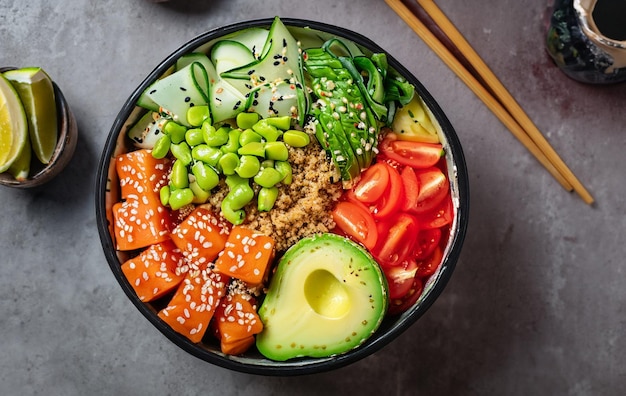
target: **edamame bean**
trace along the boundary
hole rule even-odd
[[[210,196],[210,191],[207,191],[201,188],[197,182],[198,181],[191,182],[189,187],[192,191],[194,195],[194,199],[193,199],[192,203],[198,204],[202,204],[207,202]]]
[[[186,165],[179,160],[174,161],[170,175],[170,185],[175,189],[182,189],[188,187],[189,183],[188,175],[188,171]]]
[[[234,225],[242,224],[245,218],[245,211],[241,209],[237,210],[233,209],[230,205],[230,203],[224,200],[221,204],[221,213],[224,218],[228,221]]]
[[[274,142],[278,140],[282,133],[279,129],[272,125],[268,123],[267,119],[263,119],[253,125],[252,129],[259,134],[268,142]]]
[[[289,162],[285,161],[275,161],[274,166],[275,169],[281,174],[282,178],[281,182],[284,184],[288,185],[292,183],[293,177],[293,173],[292,168]]]
[[[161,204],[164,206],[167,206],[169,202],[170,194],[170,186],[166,185],[162,187],[161,188],[159,192]]]
[[[204,121],[209,120],[210,123],[210,113],[208,105],[195,105],[197,106],[190,107],[187,111],[187,122],[191,125],[197,127],[201,126]]]
[[[234,153],[224,153],[220,158],[218,162],[218,166],[221,171],[224,175],[231,175],[235,173],[235,170],[239,164],[239,157]]]
[[[227,143],[229,137],[228,132],[230,128],[226,126],[221,127],[217,129],[208,122],[204,122],[201,127],[203,135],[204,140],[207,145],[214,147],[219,147]]]
[[[258,198],[257,207],[260,212],[265,212],[270,211],[273,207],[277,199],[279,191],[277,187],[274,186],[269,188],[263,187],[259,190],[258,194]]]
[[[283,176],[276,169],[272,168],[265,168],[258,172],[258,173],[254,178],[254,182],[263,187],[269,188],[274,186],[282,180]]]
[[[193,191],[189,188],[184,188],[171,191],[169,199],[169,204],[172,210],[177,210],[193,202],[194,196]]]
[[[244,129],[251,128],[259,119],[259,115],[256,113],[251,113],[243,112],[238,114],[237,113],[236,120],[237,126],[242,129]]]
[[[169,135],[163,134],[157,141],[154,146],[152,150],[152,156],[157,159],[161,159],[166,157],[170,150],[171,143],[171,139]]]
[[[283,142],[267,142],[265,146],[265,158],[269,159],[281,161],[286,161],[289,155],[288,150]]]
[[[239,159],[239,164],[235,170],[236,174],[243,178],[250,178],[254,176],[259,172],[260,168],[260,163],[259,159],[255,156],[251,155],[242,155]]]
[[[250,155],[260,157],[265,157],[265,144],[261,142],[252,142],[242,145],[238,150],[238,155]]]
[[[225,153],[236,153],[240,147],[239,140],[241,133],[241,129],[231,129],[228,133],[228,139],[227,143],[221,146],[220,149]]]
[[[301,131],[295,130],[289,130],[283,133],[282,139],[284,143],[293,147],[297,147],[298,148],[307,146],[310,142],[310,136],[306,133]]]
[[[211,147],[205,144],[201,144],[192,148],[192,158],[198,161],[201,161],[213,167],[217,167],[220,158],[222,157],[223,153],[220,149],[215,147]]]
[[[270,159],[266,159],[261,162],[261,167],[264,168],[271,168],[275,167],[275,161]]]
[[[246,129],[242,131],[242,132],[239,139],[240,146],[244,146],[249,143],[254,142],[261,142],[263,138],[262,137],[261,135],[255,132],[251,129]]]
[[[163,131],[169,135],[172,143],[177,144],[181,142],[185,139],[185,135],[187,128],[173,121],[169,121],[164,124]]]
[[[284,131],[288,130],[290,128],[291,124],[291,117],[289,116],[281,116],[279,117],[271,117],[266,119],[268,124],[273,126]]]
[[[185,141],[192,147],[205,143],[202,130],[199,128],[188,129],[185,135]]]
[[[239,210],[246,206],[254,197],[254,191],[248,183],[241,183],[234,186],[229,192],[224,199],[223,202],[227,202],[230,207],[234,210]]]
[[[184,141],[178,144],[170,144],[170,150],[175,158],[180,161],[186,166],[191,163],[192,159],[191,149],[187,143]]]
[[[199,161],[194,164],[191,169],[193,174],[195,178],[195,182],[204,190],[209,191],[218,185],[219,181],[219,177],[217,173],[210,166],[203,163],[204,162]]]
[[[247,178],[243,178],[237,174],[236,173],[231,175],[226,176],[225,181],[226,185],[232,190],[236,185],[244,183],[249,183],[249,181]]]

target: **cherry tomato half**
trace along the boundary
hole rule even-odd
[[[441,263],[443,256],[443,251],[441,247],[437,246],[431,255],[425,259],[417,263],[418,265],[416,276],[420,278],[426,278],[430,276],[434,273]]]
[[[378,234],[382,236],[372,252],[374,256],[383,267],[399,265],[407,259],[413,250],[416,240],[415,236],[419,230],[415,217],[406,213],[400,213],[398,215],[378,224],[379,229]]]
[[[419,214],[427,212],[433,209],[439,205],[449,192],[449,185],[446,175],[438,168],[432,167],[428,169],[416,172],[419,186],[419,193],[416,206],[411,209],[414,212]]]
[[[453,218],[453,207],[451,198],[449,192],[441,203],[433,209],[417,216],[419,225],[421,229],[430,229],[443,227],[451,223]]]
[[[391,299],[388,310],[388,315],[398,315],[402,313],[414,305],[423,292],[424,281],[416,276],[413,280],[408,292],[400,299]]]
[[[373,203],[379,200],[387,190],[389,183],[390,176],[389,175],[388,166],[384,163],[379,162],[372,165],[362,173],[361,178],[358,183],[353,189],[354,197],[361,202],[368,204]]]
[[[398,140],[396,133],[388,133],[378,146],[382,154],[392,160],[402,165],[409,166],[415,168],[428,168],[436,165],[444,154],[443,146],[439,143],[430,143],[402,140]]]
[[[440,228],[432,228],[430,229],[423,229],[419,231],[417,238],[416,244],[414,250],[414,256],[415,260],[421,261],[425,259],[431,255],[437,247],[441,241],[442,233]]]
[[[399,172],[397,169],[385,162],[379,162],[388,169],[389,181],[387,189],[380,199],[373,203],[371,210],[375,219],[384,219],[389,217],[395,213],[400,211],[403,205],[404,191],[402,180]]]
[[[404,167],[400,173],[404,188],[405,196],[403,207],[403,211],[408,211],[412,208],[417,207],[417,201],[419,193],[419,186],[417,177],[416,173],[414,169],[410,167]]]
[[[376,224],[370,212],[364,205],[357,202],[347,201],[339,201],[332,212],[333,219],[339,228],[346,234],[362,244],[369,250],[373,249],[377,242],[378,236]]]
[[[401,264],[402,265],[383,268],[387,280],[389,291],[389,298],[394,299],[398,299],[404,297],[409,292],[414,280],[417,269],[417,264],[415,260],[411,259],[406,261]]]

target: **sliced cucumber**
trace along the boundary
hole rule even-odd
[[[255,59],[260,59],[264,55],[263,50],[269,34],[269,30],[257,27],[253,28],[249,28],[238,32],[233,36],[228,38],[229,40],[236,41],[246,46],[250,50],[253,55]]]
[[[152,149],[157,140],[161,137],[163,133],[162,128],[167,119],[154,112],[150,111],[144,115],[133,125],[128,129],[128,136],[137,148],[146,149]]]
[[[195,61],[170,75],[157,81],[147,88],[145,95],[149,100],[151,100],[172,117],[173,120],[187,126],[191,126],[187,120],[186,114],[188,109],[196,105],[205,105],[209,103],[209,79],[207,71],[204,65],[200,62]]]
[[[245,45],[240,42],[232,40],[221,40],[211,49],[211,59],[215,67],[217,74],[220,75],[225,72],[241,67],[255,61],[255,58],[251,50]]]
[[[180,70],[194,62],[199,62],[203,64],[208,72],[207,64],[210,62],[206,54],[198,52],[194,52],[192,53],[186,54],[177,59],[176,64],[176,70]]]
[[[246,111],[258,113],[263,118],[282,116],[288,116],[294,119],[298,119],[300,114],[304,114],[305,110],[301,105],[304,103],[302,89],[294,84],[291,84],[285,81],[281,81],[277,84],[266,84],[259,87],[252,91],[248,97],[245,107]]]

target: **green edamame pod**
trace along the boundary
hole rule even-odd
[[[263,187],[269,188],[274,186],[281,181],[283,177],[282,174],[273,168],[265,168],[258,172],[258,174],[254,178],[254,182]]]
[[[251,129],[246,129],[242,131],[242,132],[239,139],[239,142],[241,146],[245,146],[247,144],[253,142],[260,142],[264,139],[263,138],[262,136]]]
[[[310,136],[306,133],[301,131],[295,130],[289,130],[284,133],[282,138],[284,143],[293,147],[301,148],[307,146],[310,142]]]
[[[214,126],[207,122],[204,122],[201,128],[203,135],[204,140],[206,144],[212,147],[219,147],[227,143],[229,138],[228,131],[231,129],[227,126],[223,126],[217,129]]]
[[[199,186],[199,184],[195,181],[191,183],[189,187],[192,191],[194,195],[194,199],[193,199],[192,203],[198,204],[202,204],[207,202],[210,196],[210,191],[205,190]]]
[[[239,164],[239,157],[234,153],[224,153],[220,158],[218,162],[218,167],[224,175],[231,175],[235,173],[235,170]]]
[[[263,187],[259,190],[258,197],[257,207],[260,212],[265,212],[270,211],[273,207],[277,199],[279,191],[277,187],[274,186],[269,188]]]
[[[259,172],[260,168],[260,163],[259,159],[255,156],[251,155],[242,155],[239,159],[239,164],[235,170],[236,174],[243,178],[250,178],[254,176]]]
[[[210,111],[208,105],[195,105],[197,106],[190,107],[187,111],[187,122],[191,125],[197,127],[201,126],[207,119],[210,123]]]
[[[171,191],[169,199],[169,204],[172,210],[177,210],[193,202],[194,196],[193,191],[189,188],[184,188]]]
[[[219,184],[219,177],[217,173],[210,166],[203,163],[204,162],[199,161],[194,164],[191,169],[193,174],[195,178],[195,182],[204,190],[209,191],[215,187]]]
[[[186,142],[183,141],[178,144],[170,144],[170,150],[175,158],[180,161],[186,166],[192,162],[192,158],[191,149]]]
[[[275,169],[281,174],[282,178],[281,182],[284,184],[288,185],[292,183],[293,177],[293,173],[292,168],[289,162],[285,161],[275,161],[274,166]]]
[[[227,202],[228,205],[234,210],[238,210],[244,208],[254,197],[254,191],[248,183],[241,183],[234,186],[229,192],[224,199],[223,202]]]
[[[241,146],[238,150],[238,155],[250,155],[260,157],[265,157],[265,143],[259,142],[250,142]]]
[[[197,161],[201,161],[213,167],[217,167],[219,160],[224,154],[220,149],[215,147],[211,147],[205,144],[201,144],[192,148],[192,158]]]
[[[166,157],[170,150],[171,142],[170,136],[165,134],[159,138],[155,144],[152,150],[152,156],[157,159],[161,159]]]
[[[281,161],[286,161],[289,156],[288,150],[286,146],[283,142],[267,142],[265,146],[265,158],[269,159]]]
[[[169,121],[164,124],[163,131],[168,135],[169,135],[172,143],[177,144],[181,142],[185,139],[185,135],[187,128],[173,121]]]
[[[241,129],[231,129],[228,133],[228,139],[227,143],[221,146],[220,149],[225,153],[237,153],[240,146],[239,142],[239,138],[241,134]]]
[[[259,115],[256,113],[251,113],[243,112],[238,114],[237,113],[236,120],[237,126],[242,129],[247,129],[252,127],[259,119]]]
[[[185,140],[189,146],[193,147],[204,143],[204,139],[202,130],[199,128],[188,129],[185,135]]]
[[[170,186],[166,185],[162,187],[161,188],[159,192],[161,204],[164,206],[167,206],[169,202],[170,194]]]
[[[182,189],[188,187],[189,183],[188,172],[187,168],[185,164],[179,160],[174,161],[170,175],[170,185],[175,189]]]

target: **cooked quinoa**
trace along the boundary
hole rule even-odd
[[[247,215],[244,225],[259,232],[274,238],[276,250],[282,253],[302,238],[315,234],[330,231],[335,225],[330,212],[334,204],[340,197],[342,193],[342,186],[338,179],[335,169],[317,142],[312,140],[310,144],[304,148],[289,148],[289,161],[292,167],[293,175],[292,183],[288,185],[280,183],[279,188],[279,195],[272,210],[268,212],[258,212],[255,199],[245,208]],[[208,204],[218,214],[221,202],[229,190],[222,184],[220,189],[210,197]]]

